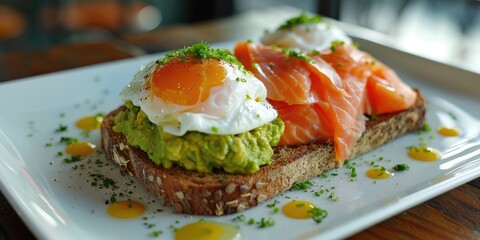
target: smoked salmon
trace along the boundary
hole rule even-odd
[[[342,163],[347,158],[354,144],[363,133],[365,121],[363,115],[363,110],[367,78],[370,74],[369,70],[346,55],[344,60],[347,67],[338,72],[331,64],[325,62],[319,53],[305,55],[286,50],[254,43],[240,42],[235,46],[235,54],[241,63],[267,86],[267,96],[273,106],[277,108],[280,118],[285,122],[285,130],[280,141],[280,145],[304,144],[310,142],[329,140],[333,142],[337,160]]]
[[[366,118],[364,114],[373,115],[389,113],[403,110],[412,106],[416,99],[416,94],[409,86],[402,82],[395,72],[368,54],[359,50],[351,44],[338,43],[330,49],[322,52],[314,51],[303,53],[292,50],[246,42],[238,42],[234,51],[237,58],[243,65],[265,84],[267,88],[267,97],[270,103],[277,109],[279,116],[285,123],[285,130],[278,145],[293,145],[319,141],[329,141],[333,142],[337,160],[341,163],[349,157],[351,150],[358,139],[364,131]]]
[[[350,44],[343,44],[334,48],[336,50],[322,54],[322,58],[333,66],[338,73],[346,68],[351,68],[350,64],[344,62],[346,58],[354,60],[355,63],[364,65],[370,72],[367,82],[366,89],[366,99],[364,107],[364,113],[370,115],[377,115],[405,110],[410,107],[415,103],[417,95],[414,90],[402,81],[393,70],[376,59],[369,54],[362,51]]]

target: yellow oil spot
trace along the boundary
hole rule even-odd
[[[384,179],[389,178],[393,176],[393,173],[390,172],[383,168],[370,168],[366,173],[367,176],[372,179]]]
[[[122,201],[116,202],[110,205],[107,211],[109,215],[115,218],[122,219],[130,219],[135,218],[143,214],[145,210],[145,208],[143,204],[132,200],[124,200],[126,201]]]
[[[461,132],[458,128],[454,127],[446,127],[445,126],[438,128],[437,131],[440,134],[447,137],[453,137],[458,136],[462,133]]]
[[[94,152],[96,147],[94,144],[87,142],[78,142],[70,144],[66,147],[66,152],[71,155],[84,157]]]
[[[314,208],[315,208],[315,205],[309,202],[305,201],[296,201],[294,200],[284,205],[282,209],[283,214],[288,217],[298,219],[303,219],[312,218],[312,214],[308,212]]]
[[[413,146],[408,149],[408,155],[413,159],[421,161],[435,161],[441,158],[441,154],[439,150],[430,147],[424,146],[413,147]]]
[[[203,221],[189,224],[182,227],[175,232],[175,240],[189,240],[193,239],[200,240],[236,240],[240,239],[240,234],[238,228],[234,226],[223,223],[214,222],[210,221]]]
[[[94,130],[100,128],[101,124],[103,120],[103,117],[95,115],[93,116],[87,116],[80,119],[76,122],[76,126],[80,129],[90,131],[90,130]]]

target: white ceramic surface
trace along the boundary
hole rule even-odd
[[[151,232],[163,231],[159,239],[173,239],[173,229],[201,219],[223,221],[239,226],[243,239],[332,239],[345,237],[480,176],[480,122],[472,116],[480,116],[479,99],[435,86],[435,79],[428,79],[428,71],[437,71],[431,68],[404,68],[398,73],[408,84],[420,88],[428,100],[427,121],[432,128],[431,132],[419,134],[409,134],[363,156],[353,160],[358,176],[353,181],[350,175],[351,170],[344,168],[328,172],[327,178],[319,177],[312,180],[314,184],[308,191],[289,191],[272,200],[241,213],[249,219],[259,220],[263,217],[272,217],[275,221],[275,226],[261,229],[243,222],[232,221],[238,214],[219,217],[202,217],[172,214],[170,207],[165,207],[130,177],[122,177],[115,166],[106,164],[105,156],[100,152],[80,162],[67,164],[63,162],[63,157],[56,156],[58,151],[64,151],[64,145],[58,143],[61,136],[69,136],[93,142],[99,146],[99,132],[94,130],[89,137],[84,137],[74,125],[75,121],[84,116],[108,112],[122,104],[117,96],[123,86],[128,83],[139,66],[159,57],[160,54],[114,62],[18,80],[0,84],[0,186],[2,191],[33,233],[42,239],[152,239]],[[292,199],[307,200],[328,211],[328,217],[318,225],[312,219],[302,220],[289,219],[280,213],[276,214],[266,205],[278,200],[277,207],[281,207]],[[122,193],[145,204],[148,208],[144,216],[131,220],[116,220],[107,215],[105,201],[111,197],[116,192],[118,201],[127,198],[118,195]],[[435,162],[421,162],[410,159],[406,153],[406,147],[418,144],[422,141],[443,152],[443,158]],[[365,171],[370,168],[371,160],[388,169],[398,163],[407,163],[411,170],[395,174],[391,179],[373,181],[365,176]],[[113,179],[120,188],[116,190],[93,187],[91,174],[102,174]],[[448,138],[441,136],[435,132],[436,127],[453,122],[464,132],[460,137]],[[383,52],[387,47],[377,44],[370,46],[371,54]],[[61,124],[68,124],[68,131],[59,134],[54,131]],[[480,81],[471,82],[472,87],[480,90]],[[232,49],[233,42],[216,45]],[[313,194],[321,189],[329,191],[317,196]],[[339,199],[333,202],[328,196],[333,193]],[[421,61],[417,57],[408,55],[407,59]],[[437,63],[433,66],[443,70],[444,65]],[[148,229],[147,224],[156,224]],[[462,70],[454,69],[462,74]],[[44,145],[52,143],[50,147]]]

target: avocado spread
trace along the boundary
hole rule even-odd
[[[207,134],[195,131],[191,131],[180,137],[172,135],[163,131],[161,127],[154,124],[149,121],[146,115],[139,107],[135,106],[130,102],[125,102],[126,110],[119,113],[115,118],[114,131],[122,133],[126,136],[128,144],[134,146],[138,147],[147,153],[151,161],[165,168],[170,168],[175,165],[189,170],[207,173],[214,171],[216,169],[222,169],[230,173],[247,174],[257,172],[260,166],[270,164],[273,153],[272,147],[276,145],[279,141],[284,129],[284,123],[278,118],[271,122],[245,133],[232,135],[223,135]]]

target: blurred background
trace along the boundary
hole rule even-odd
[[[193,24],[221,18],[226,18],[279,5],[288,5],[308,12],[315,13],[378,31],[389,36],[402,46],[419,53],[445,62],[458,63],[471,69],[480,69],[480,0],[388,0],[302,0],[298,1],[288,0],[207,0],[203,1],[189,0],[0,0],[0,55],[15,51],[38,49],[44,49],[57,44],[82,43],[100,41],[133,39],[136,37],[173,26]],[[144,46],[143,50],[148,53],[167,50],[168,46],[158,45],[154,46]]]

